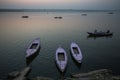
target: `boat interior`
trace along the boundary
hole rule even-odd
[[[61,61],[65,61],[65,57],[64,53],[58,53],[58,60]]]
[[[79,54],[78,48],[77,47],[73,47],[73,50],[75,54]]]
[[[38,45],[38,43],[33,43],[31,47],[29,48],[32,49],[36,49]]]

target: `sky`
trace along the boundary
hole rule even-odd
[[[112,10],[115,9],[120,9],[120,0],[0,0],[0,8],[7,8],[22,9],[101,9],[99,10],[103,9],[101,10],[108,9]]]

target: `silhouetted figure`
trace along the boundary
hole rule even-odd
[[[98,31],[96,30],[93,32],[96,33]]]
[[[107,30],[107,33],[110,33],[110,30]]]

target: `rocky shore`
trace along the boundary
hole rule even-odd
[[[117,76],[113,75],[111,70],[105,69],[99,69],[101,70],[97,70],[85,73],[73,74],[71,74],[71,77],[65,78],[61,80],[120,80],[120,76]],[[27,77],[31,70],[31,68],[29,67],[28,67],[24,68],[24,69],[20,71],[16,71],[9,73],[7,79],[5,80],[55,80],[51,78],[37,76],[37,77],[29,79],[28,77]],[[4,80],[2,79],[0,79],[0,80]]]

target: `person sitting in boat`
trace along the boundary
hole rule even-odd
[[[93,32],[96,33],[98,31],[96,30]]]
[[[110,33],[110,30],[107,30],[107,33]]]

